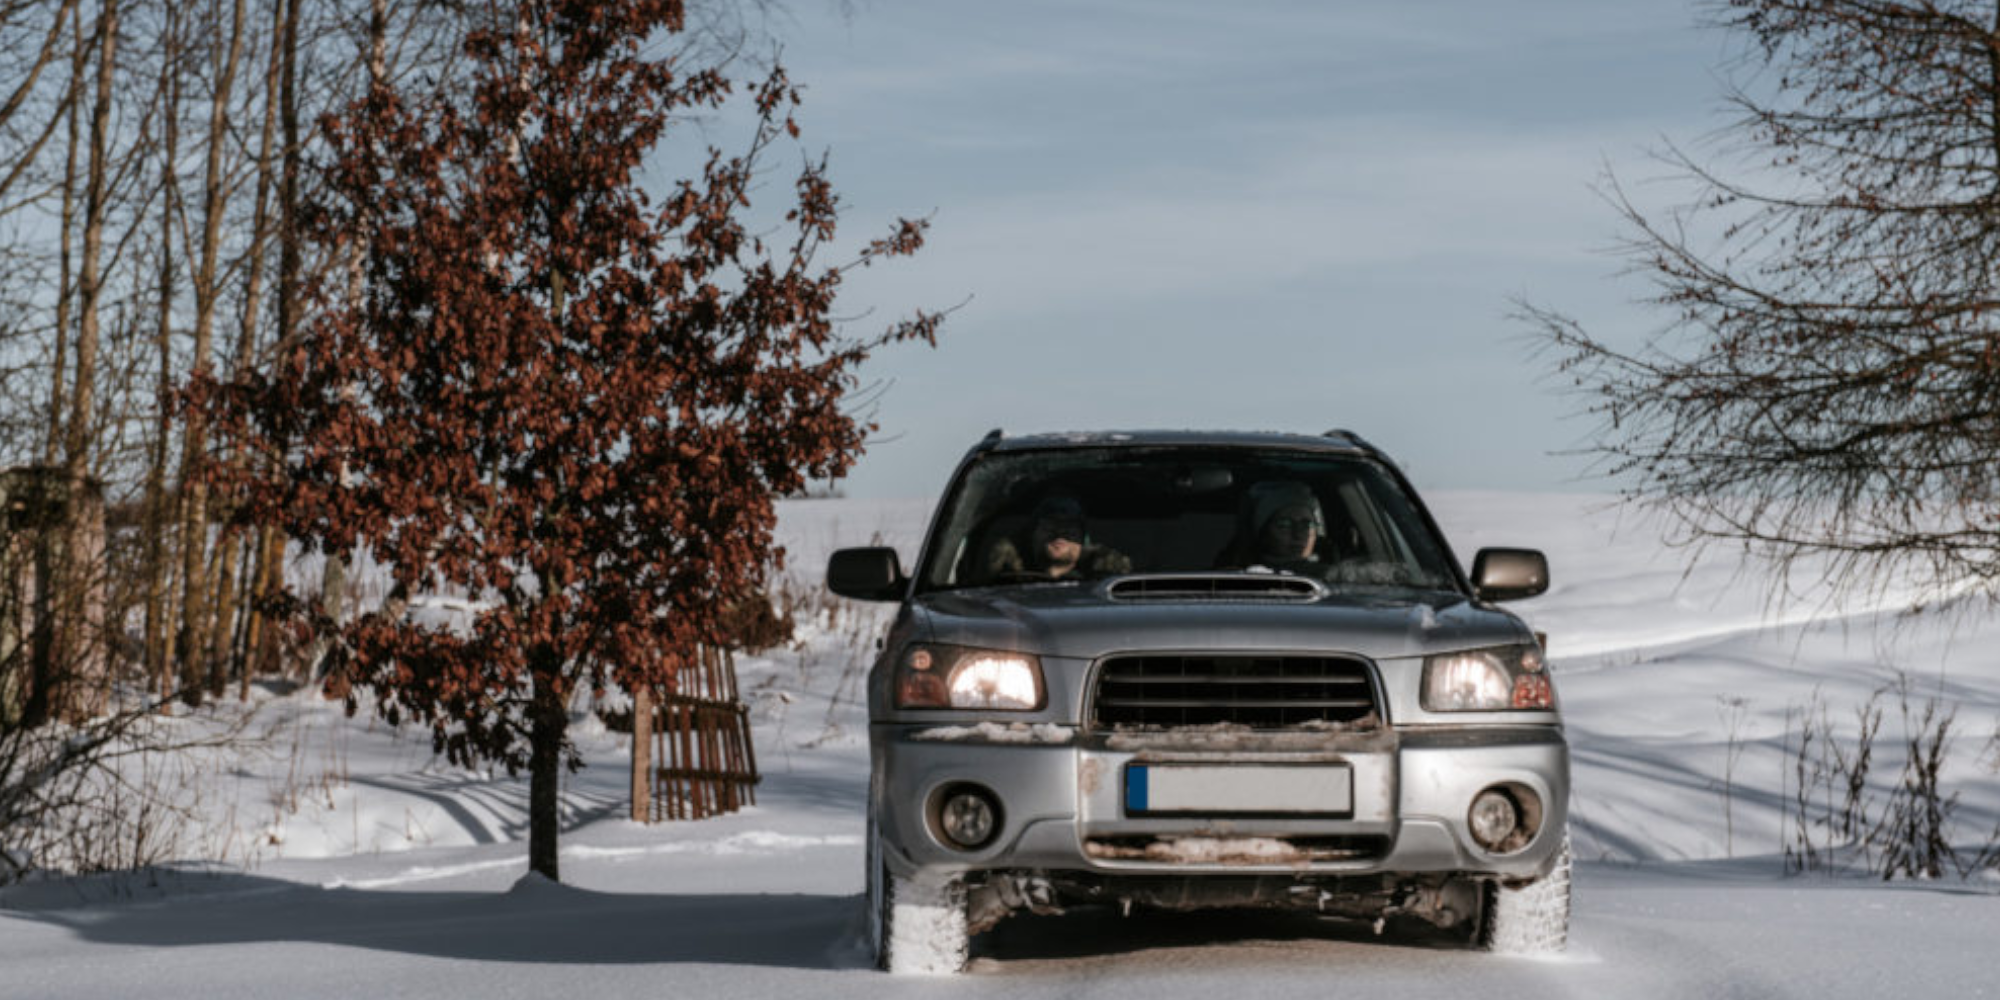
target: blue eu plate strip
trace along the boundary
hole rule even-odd
[[[1131,813],[1142,813],[1148,810],[1148,769],[1144,766],[1134,765],[1128,767],[1126,773],[1126,812]]]

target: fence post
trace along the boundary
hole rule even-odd
[[[630,817],[636,822],[650,822],[652,818],[653,765],[651,752],[653,744],[654,719],[651,691],[647,685],[637,685],[631,693],[632,707],[632,736],[630,786],[632,800]]]

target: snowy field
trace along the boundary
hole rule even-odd
[[[1810,617],[1813,601],[1771,609],[1759,584],[1730,562],[1686,568],[1642,526],[1595,498],[1460,493],[1429,498],[1462,559],[1482,545],[1535,545],[1549,552],[1555,584],[1549,594],[1516,606],[1548,639],[1574,753],[1577,895],[1570,952],[1557,959],[1497,958],[1448,941],[1287,914],[1079,914],[1014,920],[975,942],[972,972],[956,980],[892,979],[869,970],[860,945],[865,718],[855,700],[883,609],[849,606],[801,625],[798,645],[741,663],[764,778],[754,809],[708,822],[643,826],[626,820],[625,740],[587,720],[577,730],[589,766],[567,782],[562,885],[525,878],[526,781],[464,771],[431,759],[428,738],[342,715],[310,695],[262,693],[252,729],[265,735],[257,755],[172,762],[171,780],[206,819],[187,833],[189,860],[171,868],[115,878],[39,881],[0,891],[0,997],[880,997],[943,996],[1208,998],[1379,995],[1404,997],[1837,998],[2000,996],[1992,971],[2000,929],[2000,881],[1990,872],[1882,884],[1848,856],[1837,874],[1784,875],[1798,719],[1817,700],[1839,738],[1870,694],[1904,677],[1913,708],[1935,694],[1959,708],[1944,789],[1959,794],[1955,837],[1969,856],[1991,840],[2000,818],[2000,777],[1990,742],[2000,719],[2000,623],[1891,594],[1841,617]],[[928,504],[829,500],[785,505],[781,526],[799,585],[811,585],[831,548],[884,539],[912,558]],[[1877,746],[1875,802],[1884,801],[1902,751],[1903,719],[1892,691]]]

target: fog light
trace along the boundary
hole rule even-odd
[[[1472,805],[1469,816],[1472,835],[1481,846],[1490,851],[1499,851],[1511,838],[1519,824],[1519,812],[1511,796],[1497,789],[1488,789],[1477,796]]]
[[[989,797],[980,791],[965,789],[950,793],[944,800],[939,815],[939,827],[954,847],[970,850],[984,846],[993,836],[997,827],[998,810]]]

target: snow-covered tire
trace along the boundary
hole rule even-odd
[[[866,937],[867,952],[877,969],[886,969],[886,894],[885,873],[876,826],[871,807],[867,825],[865,845],[865,873]]]
[[[1569,839],[1565,834],[1555,864],[1547,874],[1525,885],[1510,887],[1494,882],[1485,886],[1479,944],[1491,952],[1506,954],[1550,954],[1562,952],[1566,948],[1570,916],[1572,860]]]
[[[877,968],[893,974],[946,975],[961,972],[968,959],[969,934],[965,893],[962,881],[954,877],[904,878],[889,872],[882,859],[880,844],[871,818],[868,840],[868,892],[870,940]]]
[[[962,882],[956,878],[928,879],[907,879],[885,872],[885,903],[882,913],[883,929],[880,967],[893,974],[949,975],[961,971],[967,962],[969,938],[965,894]]]

